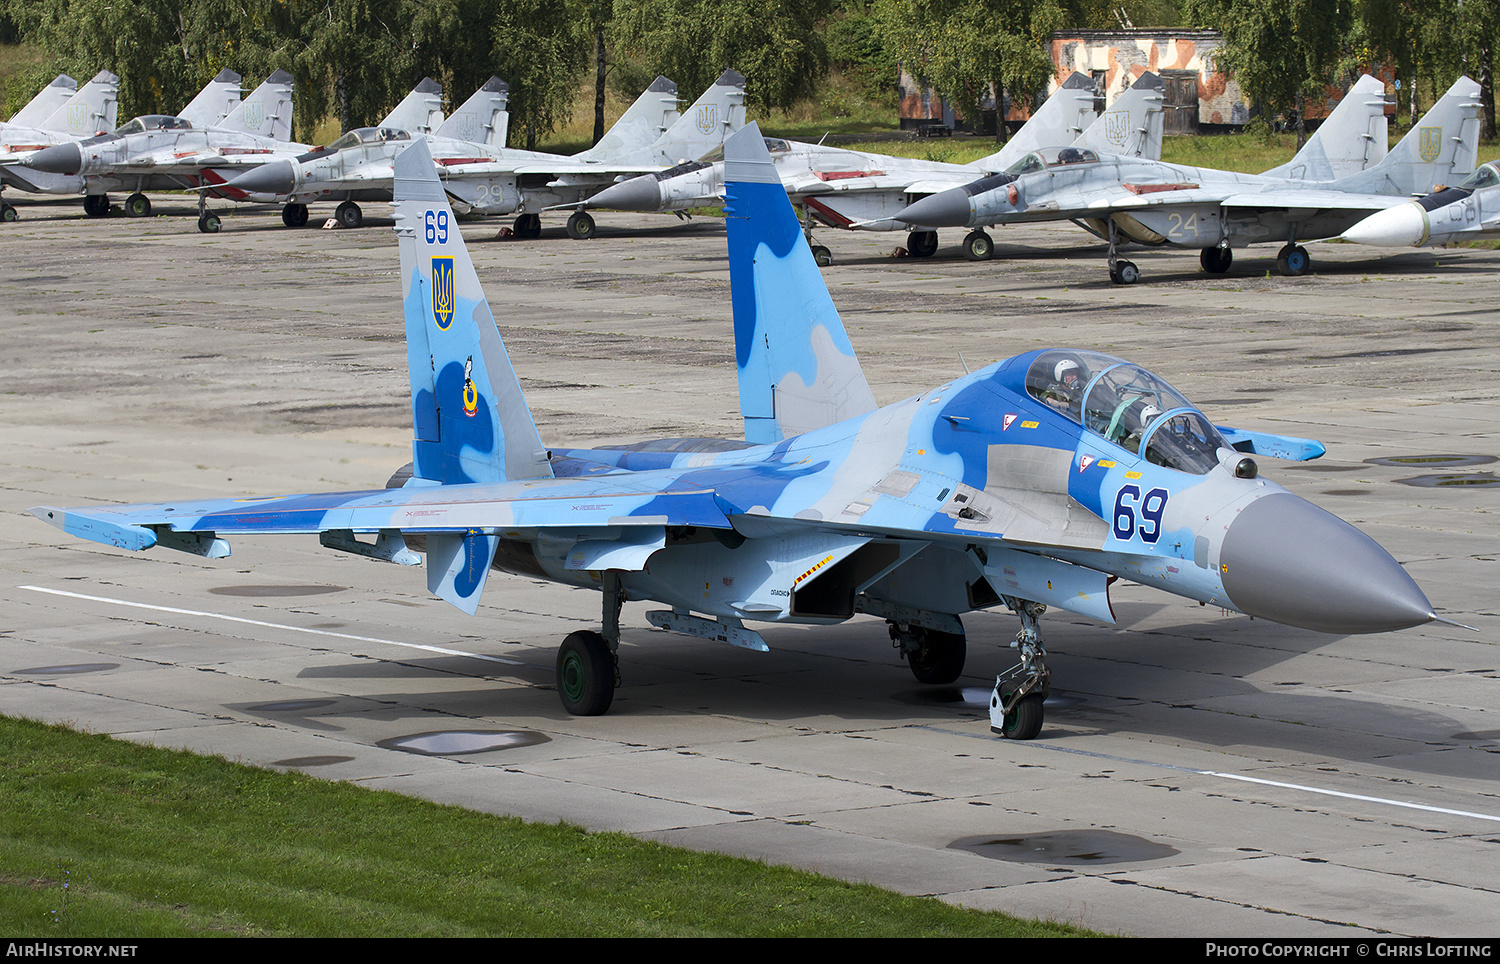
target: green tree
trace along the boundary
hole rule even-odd
[[[1304,101],[1307,91],[1320,89],[1330,81],[1349,40],[1352,17],[1352,0],[1188,0],[1190,14],[1200,23],[1221,30],[1224,39],[1214,56],[1220,67],[1233,72],[1241,88],[1264,115],[1283,114],[1290,119],[1298,135],[1298,146],[1305,142]]]
[[[746,76],[746,102],[753,107],[787,109],[799,98],[809,95],[827,70],[827,49],[820,29],[832,3],[828,0],[615,0],[613,21],[615,37],[647,75],[662,74],[677,81],[683,94],[693,96],[708,88],[725,68],[734,68]]]
[[[979,118],[983,101],[993,92],[1002,104],[1005,92],[1025,100],[1044,89],[1055,70],[1045,42],[1051,33],[1087,15],[1079,9],[1069,10],[1054,0],[875,0],[874,6],[887,47],[913,76],[930,84],[968,118]],[[997,140],[1004,140],[1005,124],[997,123]]]

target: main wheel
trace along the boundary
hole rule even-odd
[[[1278,272],[1284,276],[1296,277],[1305,274],[1310,265],[1310,258],[1305,248],[1288,244],[1279,251],[1277,262]]]
[[[539,237],[541,232],[540,215],[533,213],[519,215],[514,222],[513,231],[516,238],[523,239],[534,239]]]
[[[345,228],[359,228],[362,223],[362,211],[356,203],[346,200],[339,204],[335,211],[335,217],[340,225]]]
[[[596,233],[596,224],[591,215],[585,211],[575,211],[569,218],[566,224],[566,231],[569,237],[578,240],[585,240],[593,238]]]
[[[128,217],[142,217],[149,216],[151,212],[151,203],[143,193],[137,192],[129,196],[122,205]]]
[[[8,203],[0,203],[0,221],[11,222],[18,220],[19,214],[16,208],[12,205]]]
[[[927,630],[922,632],[923,644],[920,648],[907,653],[908,666],[918,681],[927,684],[945,684],[954,682],[961,674],[966,660],[966,641],[963,635]]]
[[[1022,740],[1034,739],[1040,732],[1044,721],[1044,698],[1039,694],[1033,693],[1020,700],[1004,718],[1001,736],[1007,739]]]
[[[198,228],[201,233],[217,233],[220,229],[220,218],[216,215],[212,213],[205,213],[198,218]]]
[[[1210,273],[1221,274],[1227,272],[1232,264],[1233,258],[1232,250],[1227,247],[1216,246],[1203,249],[1200,253],[1200,263],[1204,271]]]
[[[932,256],[938,250],[938,236],[936,231],[915,231],[909,233],[907,249],[912,257],[924,258]]]
[[[812,245],[811,251],[816,263],[819,267],[826,267],[832,264],[833,258],[830,249],[822,245]]]
[[[85,215],[92,217],[104,217],[109,214],[110,204],[108,195],[86,195],[83,204]]]
[[[602,634],[590,631],[578,631],[568,635],[559,648],[556,667],[557,688],[564,708],[569,714],[583,716],[603,715],[609,708],[614,695],[615,681],[614,659]]]
[[[285,227],[298,228],[305,226],[309,219],[309,213],[306,204],[288,203],[283,207],[282,218]]]
[[[971,261],[980,261],[992,259],[994,252],[994,246],[991,238],[985,231],[977,230],[968,234],[963,241],[963,251],[965,258]]]

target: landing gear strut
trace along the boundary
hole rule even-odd
[[[625,597],[618,572],[606,571],[603,575],[603,602],[602,633],[580,631],[569,634],[559,648],[556,665],[557,688],[564,709],[571,715],[584,716],[603,715],[610,708],[618,681],[618,664],[616,655],[619,639],[619,616]]]
[[[1117,284],[1127,285],[1137,283],[1140,279],[1140,273],[1138,268],[1133,262],[1117,258],[1118,240],[1118,228],[1112,217],[1108,222],[1109,236],[1109,251],[1108,255],[1109,273],[1111,281]]]
[[[197,224],[200,233],[217,233],[220,229],[220,218],[207,209],[207,194],[200,191],[198,203],[199,216]]]
[[[893,645],[899,649],[917,680],[926,684],[945,684],[954,682],[961,674],[966,660],[966,637],[962,634],[944,632],[910,624],[887,621]]]
[[[812,231],[814,222],[810,213],[804,213],[802,220],[802,231],[809,246],[817,266],[821,268],[831,265],[834,260],[830,249],[825,246],[813,242]]]
[[[990,704],[991,731],[1008,739],[1027,740],[1035,738],[1042,728],[1044,717],[1044,702],[1050,688],[1050,669],[1046,666],[1044,645],[1039,626],[1039,617],[1047,610],[1043,604],[1006,596],[1002,600],[1020,617],[1022,627],[1016,638],[1015,645],[1020,654],[1020,662],[997,677]]]

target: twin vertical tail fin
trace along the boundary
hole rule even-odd
[[[77,92],[77,81],[65,74],[60,74],[25,105],[14,113],[4,124],[19,128],[38,128]]]
[[[740,400],[747,442],[771,443],[874,411],[876,403],[757,125],[752,123],[725,141],[725,207]]]
[[[1089,149],[1099,153],[1138,157],[1156,160],[1161,158],[1164,130],[1164,83],[1158,75],[1149,72],[1142,75],[1073,142],[1073,146]]]
[[[1336,181],[1337,189],[1355,192],[1394,195],[1426,195],[1438,184],[1456,184],[1474,171],[1478,166],[1480,85],[1465,75],[1458,79],[1445,94],[1381,162],[1368,171]]]
[[[247,133],[282,142],[290,142],[292,135],[292,111],[294,79],[287,71],[278,69],[265,80],[216,126],[223,129]]]
[[[193,127],[209,127],[218,125],[241,104],[241,75],[227,68],[222,70],[177,114],[192,123]]]
[[[647,148],[663,136],[681,116],[678,110],[678,88],[675,82],[659,75],[593,147],[574,156],[575,160],[607,162]]]
[[[1366,74],[1356,82],[1294,157],[1287,163],[1267,171],[1263,175],[1312,182],[1331,181],[1357,174],[1378,164],[1388,153],[1388,123],[1383,81]]]
[[[509,85],[493,75],[483,86],[442,122],[436,132],[437,136],[481,144],[496,148],[504,148],[508,135],[508,107]]]
[[[1090,77],[1075,70],[1070,76],[1008,141],[1001,150],[976,162],[976,166],[988,171],[1002,170],[1026,154],[1042,148],[1070,144],[1095,121],[1095,85]]]
[[[36,126],[40,129],[68,134],[77,137],[84,137],[101,132],[115,130],[117,123],[119,77],[103,69],[81,88],[50,116]]]
[[[647,148],[648,158],[642,158],[642,162],[663,164],[670,166],[698,158],[724,143],[726,137],[743,128],[745,121],[745,77],[734,70],[726,70],[704,94],[688,108],[659,139]]]

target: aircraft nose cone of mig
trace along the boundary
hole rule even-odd
[[[970,198],[962,188],[954,188],[934,194],[915,202],[894,216],[894,220],[913,225],[931,228],[967,226],[970,215]]]
[[[1233,605],[1247,614],[1298,627],[1339,634],[1384,632],[1422,624],[1434,618],[1431,604],[1406,571],[1373,539],[1334,515],[1290,493],[1280,492],[1255,500],[1239,513],[1225,534],[1220,557],[1222,581]]]
[[[646,212],[658,210],[661,205],[661,193],[656,179],[649,175],[641,175],[613,185],[592,196],[586,204],[587,208]]]
[[[1414,203],[1405,203],[1373,214],[1353,226],[1342,235],[1345,240],[1360,244],[1380,246],[1413,246],[1421,244],[1427,238],[1427,219],[1421,205]]]
[[[264,164],[228,181],[225,186],[254,194],[282,195],[289,193],[294,187],[296,182],[292,161],[282,160]]]
[[[26,166],[41,172],[62,175],[76,175],[80,173],[83,160],[81,147],[76,143],[67,143],[44,148],[33,155],[24,162]]]

